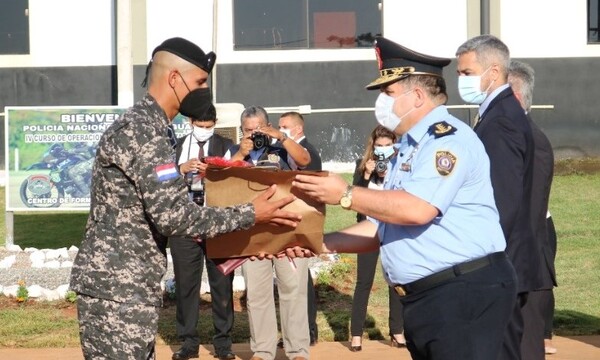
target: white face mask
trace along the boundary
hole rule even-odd
[[[285,134],[288,138],[292,139],[291,130],[292,129],[279,129],[281,132]]]
[[[458,77],[458,87],[459,93],[462,99],[467,103],[480,105],[484,102],[487,96],[487,92],[493,83],[493,80],[485,91],[481,91],[481,77],[491,68],[487,68],[481,75],[461,76]]]
[[[390,96],[383,92],[381,92],[376,101],[375,108],[375,115],[378,122],[381,125],[393,132],[397,127],[401,123],[402,119],[412,112],[416,108],[413,108],[400,117],[397,116],[393,111],[394,104],[397,98],[398,98],[413,91],[414,90],[409,90],[395,98]]]
[[[213,136],[214,132],[214,127],[208,128],[193,126],[193,134],[194,138],[198,141],[206,141],[211,137]]]

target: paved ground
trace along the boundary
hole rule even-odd
[[[389,342],[377,341],[364,341],[363,346],[363,351],[355,353],[348,350],[349,342],[322,342],[311,348],[311,360],[348,359],[366,360],[379,359],[411,360],[407,349],[397,349],[389,346]],[[546,360],[600,360],[600,336],[577,336],[575,337],[555,337],[553,341],[558,350],[557,354],[547,356]],[[79,360],[84,359],[79,348],[53,349],[11,349],[1,348],[0,353],[0,359],[15,360],[25,359],[46,360]],[[250,359],[252,355],[248,344],[234,344],[233,351],[238,355],[237,359]],[[173,351],[177,351],[177,347],[159,346],[157,350],[157,360],[170,360]],[[200,359],[213,359],[210,353],[212,347],[201,347]],[[286,359],[285,354],[279,349],[276,360]]]

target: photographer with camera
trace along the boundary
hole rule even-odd
[[[311,157],[307,150],[292,139],[289,139],[286,133],[277,129],[270,124],[266,110],[259,106],[249,106],[242,112],[241,121],[242,138],[239,145],[230,150],[231,160],[244,160],[256,165],[262,165],[266,164],[275,165],[280,169],[285,170],[295,170],[299,167],[304,167],[311,163]]]
[[[179,237],[174,241],[170,241],[170,245],[176,282],[176,327],[177,335],[182,342],[182,347],[172,355],[174,360],[186,359],[197,357],[200,341],[197,329],[200,301],[199,295],[205,254],[205,244],[189,237]],[[176,161],[188,187],[190,199],[199,206],[204,206],[203,176],[208,164],[204,162],[204,156],[223,156],[233,144],[231,140],[214,132],[217,119],[215,108],[210,102],[195,104],[194,116],[190,117],[191,133],[178,139],[176,146]],[[211,297],[212,315],[214,330],[213,342],[215,355],[218,359],[235,359],[235,355],[231,350],[232,341],[231,336],[234,320],[232,283],[234,274],[223,275],[212,260],[206,258],[206,264]]]
[[[282,336],[286,355],[291,359],[307,359],[310,345],[307,310],[307,294],[308,258],[297,258],[292,261],[286,258],[279,258],[268,261],[246,261],[242,267],[247,293],[247,305],[251,338],[252,360],[271,360],[275,358],[278,338],[277,321],[273,289],[273,267],[277,278]],[[266,110],[259,106],[248,106],[241,115],[241,129],[244,136],[239,145],[234,145],[230,150],[232,160],[244,160],[258,166],[275,166],[282,170],[294,170],[305,167],[310,163],[311,159],[307,150],[281,131],[271,126]]]
[[[389,159],[395,155],[396,151],[393,145],[397,138],[395,133],[378,124],[370,134],[365,149],[363,157],[356,161],[356,167],[353,179],[353,185],[373,189],[383,190],[383,183],[388,167]],[[379,256],[379,248],[375,251],[357,254],[357,278],[353,298],[351,321],[351,351],[362,351],[362,338],[367,311],[369,297],[373,283]],[[403,327],[402,306],[399,295],[389,286],[389,331],[392,347],[405,347],[405,340],[403,334]],[[357,223],[364,220],[368,217],[357,212]]]

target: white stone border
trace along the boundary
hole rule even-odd
[[[70,253],[77,253],[78,249],[75,245],[68,248],[52,249],[22,248],[18,245],[10,245],[5,247],[9,252],[14,253],[24,252],[30,254],[31,268],[47,268],[51,269],[66,268],[71,268],[73,264],[70,258]],[[63,284],[54,289],[48,289],[43,287],[38,284],[32,284],[27,287],[29,299],[45,301],[53,301],[65,298],[69,289],[69,284]],[[0,284],[0,294],[9,297],[16,297],[19,286],[18,284],[4,286]],[[0,270],[11,268],[16,262],[17,254],[11,254],[0,260]],[[174,292],[175,283],[174,278],[164,278],[161,282],[161,290],[164,292]],[[320,262],[311,267],[311,274],[315,279],[319,272],[330,267],[332,263],[324,262]],[[233,291],[245,291],[245,286],[243,276],[239,275],[235,275],[233,281]],[[201,294],[209,293],[210,286],[206,281],[202,281],[201,286]],[[338,255],[329,255],[328,257],[330,262],[334,262],[338,260]],[[167,252],[167,262],[172,265],[172,258],[170,252]]]

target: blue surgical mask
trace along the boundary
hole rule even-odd
[[[481,91],[481,77],[491,68],[487,68],[481,75],[461,76],[458,77],[458,88],[460,96],[464,101],[470,104],[474,104],[479,105],[483,103],[488,95],[487,92],[493,83],[493,80],[485,91]]]
[[[374,153],[376,156],[383,155],[385,159],[387,159],[393,155],[395,151],[395,150],[392,144],[388,146],[374,146]]]

